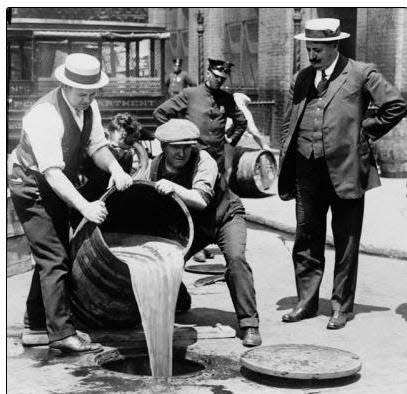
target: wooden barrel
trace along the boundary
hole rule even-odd
[[[381,172],[381,176],[391,178],[403,178],[407,177],[407,118],[403,118],[403,120],[397,125],[386,135],[376,142],[376,146],[378,162]]]
[[[236,147],[233,156],[232,172],[230,185],[234,192],[241,197],[259,197],[271,194],[271,187],[277,176],[277,164],[272,152],[268,150],[264,150],[242,147]]]
[[[130,328],[140,323],[140,316],[132,289],[128,266],[118,258],[113,255],[103,237],[103,233],[118,233],[151,235],[170,239],[176,241],[184,247],[184,256],[188,251],[193,241],[193,224],[188,210],[183,202],[177,196],[163,196],[156,191],[152,182],[140,181],[134,181],[133,185],[125,191],[118,192],[114,189],[108,192],[104,198],[109,215],[101,227],[87,221],[81,223],[71,242],[71,250],[73,261],[71,276],[71,299],[72,311],[77,325],[93,328]]]

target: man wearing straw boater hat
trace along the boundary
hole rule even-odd
[[[315,316],[318,310],[319,290],[324,270],[324,252],[327,212],[330,207],[332,214],[332,228],[335,246],[335,268],[331,304],[332,312],[327,329],[340,329],[352,318],[356,287],[359,245],[362,227],[365,191],[378,186],[380,182],[370,142],[375,141],[391,130],[402,118],[406,111],[406,106],[398,90],[388,83],[373,64],[367,64],[349,59],[338,53],[338,41],[349,37],[348,33],[341,32],[339,19],[326,18],[309,20],[305,24],[305,32],[294,37],[305,42],[311,65],[294,76],[289,92],[288,104],[282,130],[278,191],[283,200],[296,199],[297,226],[293,254],[298,301],[294,309],[282,317],[283,322],[295,322]],[[370,102],[379,107],[376,114],[363,118]]]
[[[189,208],[194,225],[194,237],[190,251],[185,258],[186,262],[195,252],[212,243],[216,243],[222,251],[226,261],[225,279],[229,289],[240,327],[242,331],[242,344],[248,347],[260,345],[259,321],[256,302],[252,271],[245,258],[246,236],[245,210],[240,200],[236,195],[231,193],[225,182],[225,178],[219,176],[216,162],[206,151],[198,149],[197,144],[200,135],[199,130],[191,121],[183,119],[172,119],[158,127],[155,134],[156,138],[161,142],[163,153],[154,159],[148,172],[148,179],[155,181],[156,189],[163,194],[175,193],[182,199]],[[190,305],[190,297],[185,288],[182,284],[180,291],[179,304]]]
[[[101,69],[99,61],[91,55],[76,53],[67,56],[64,64],[56,69],[55,76],[62,84],[36,102],[23,119],[20,143],[12,153],[12,168],[9,184],[12,199],[19,219],[29,242],[35,265],[31,286],[27,300],[27,309],[24,317],[25,331],[22,338],[23,345],[40,344],[32,340],[36,334],[43,332],[48,335],[50,349],[69,353],[79,353],[102,351],[101,345],[92,343],[88,336],[76,331],[71,318],[67,281],[71,263],[68,254],[69,222],[70,207],[80,212],[83,217],[98,224],[102,223],[108,213],[104,203],[100,201],[87,201],[75,188],[79,169],[83,157],[90,156],[99,167],[111,174],[111,179],[119,191],[131,186],[132,178],[124,172],[107,147],[108,143],[105,138],[97,103],[94,99],[97,90],[108,83],[108,77]]]

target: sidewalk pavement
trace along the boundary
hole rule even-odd
[[[365,197],[365,209],[360,251],[367,254],[403,259],[407,259],[407,191],[405,178],[397,179],[381,178],[382,186],[368,191]],[[277,191],[277,178],[272,186],[271,195],[263,198],[246,198],[242,200],[245,207],[248,221],[264,226],[276,231],[291,235],[295,234],[296,221],[295,216],[295,200],[283,201],[279,198]],[[327,244],[333,246],[332,230],[330,225],[331,218],[329,211],[327,226]]]

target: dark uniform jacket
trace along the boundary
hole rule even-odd
[[[168,93],[170,97],[171,97],[177,94],[183,89],[190,86],[193,87],[197,85],[194,81],[193,82],[186,71],[180,71],[179,73],[171,72],[168,77],[166,81],[166,85],[168,89]]]
[[[181,117],[191,121],[200,129],[199,148],[206,150],[218,162],[219,158],[224,156],[225,133],[226,117],[233,119],[234,129],[233,134],[230,136],[232,145],[235,146],[246,129],[247,123],[243,113],[239,110],[231,94],[222,90],[213,90],[208,88],[204,83],[196,87],[186,88],[177,95],[161,104],[153,113],[155,119],[162,124],[173,118]]]
[[[340,55],[332,76],[324,99],[322,132],[324,155],[332,184],[338,196],[344,199],[352,199],[361,198],[366,191],[380,185],[380,181],[373,153],[369,144],[369,140],[375,141],[384,135],[402,119],[406,112],[406,105],[401,96],[400,92],[386,81],[373,64],[368,64],[352,60]],[[287,108],[282,129],[278,190],[281,198],[287,200],[294,198],[295,182],[295,166],[296,132],[306,105],[308,93],[315,79],[315,69],[311,65],[297,73],[290,86]],[[374,117],[364,118],[370,101],[380,108]]]

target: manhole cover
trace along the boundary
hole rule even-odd
[[[136,355],[121,357],[122,358],[99,363],[102,367],[108,370],[132,375],[145,376],[151,376],[151,372],[148,355],[144,354]],[[202,364],[188,359],[174,358],[172,367],[173,371],[172,377],[181,377],[194,375],[205,369],[204,365]]]
[[[361,368],[361,361],[357,355],[347,351],[329,347],[301,344],[286,344],[260,347],[248,351],[241,356],[241,364],[248,369],[257,372],[276,377],[296,379],[332,379],[350,376],[356,374]]]
[[[201,264],[193,264],[185,266],[184,270],[191,273],[204,274],[213,275],[222,274],[225,272],[226,268],[227,267],[223,264],[219,263],[205,263]]]

